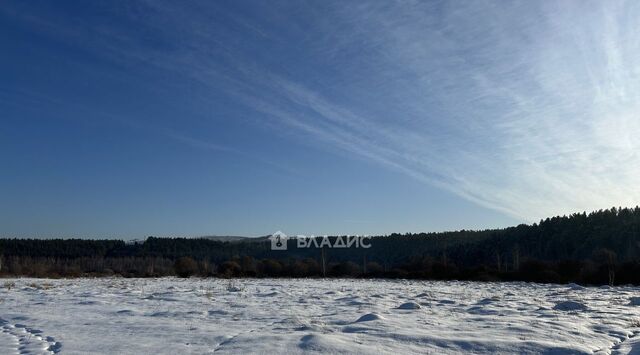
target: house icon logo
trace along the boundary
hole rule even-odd
[[[271,242],[271,250],[287,250],[287,239],[288,239],[287,235],[280,231],[276,231],[278,232],[273,233],[269,238]]]

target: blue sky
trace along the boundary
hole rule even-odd
[[[640,199],[640,100],[640,38],[640,3],[616,1],[471,2],[215,1],[182,2],[168,1],[5,1],[0,8],[0,164],[0,235],[9,236],[141,237],[145,236],[262,235],[277,231],[306,234],[343,233],[374,234],[497,227],[536,221],[547,216],[619,206],[635,206]]]

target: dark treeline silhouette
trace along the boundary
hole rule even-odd
[[[288,251],[270,250],[270,242],[266,237],[224,242],[210,239],[168,238],[149,238],[139,243],[126,243],[120,240],[54,239],[0,239],[0,276],[64,277],[121,275],[127,277],[182,276],[255,277],[376,277],[450,280],[523,281],[594,284],[640,284],[640,208],[615,208],[546,219],[534,224],[493,230],[408,234],[394,234],[371,238],[371,248],[298,248],[295,240],[288,240]]]

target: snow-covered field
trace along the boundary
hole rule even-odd
[[[366,280],[289,280],[151,279],[102,279],[56,280],[30,279],[0,279],[0,354],[77,354],[100,353],[108,354],[265,353],[393,353],[397,354],[500,353],[518,354],[529,353],[640,353],[640,336],[634,337],[640,330],[640,297],[640,288],[628,287],[604,288],[516,283],[440,282]]]

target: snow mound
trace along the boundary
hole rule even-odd
[[[563,302],[558,302],[553,308],[554,310],[567,311],[571,311],[586,310],[587,306],[582,303],[574,301],[561,301]]]
[[[413,302],[406,302],[397,307],[397,309],[410,310],[420,309],[422,307],[418,304]]]
[[[125,310],[120,310],[116,312],[116,314],[123,315],[134,315],[135,312],[133,310],[127,309],[123,309]]]
[[[384,318],[381,316],[377,314],[373,313],[369,313],[360,317],[356,322],[363,322],[379,320],[383,320]]]
[[[279,295],[279,293],[275,291],[273,292],[261,294],[258,294],[255,296],[260,297],[273,297]]]
[[[375,353],[378,348],[375,345],[359,344],[350,340],[325,334],[309,334],[300,338],[298,348],[305,352],[323,354],[321,353],[334,354],[351,354],[355,353],[360,354],[371,353]]]
[[[632,306],[640,306],[640,297],[632,297],[631,296],[629,305]]]
[[[485,298],[477,302],[478,305],[487,305],[495,302],[500,300],[498,297],[494,296],[495,297]]]
[[[584,290],[585,288],[586,287],[573,283],[569,283],[567,286],[572,290]]]

